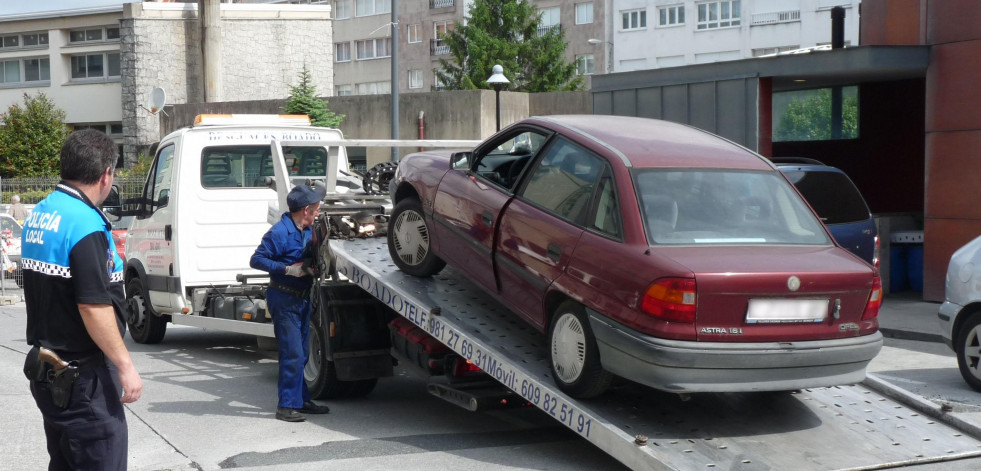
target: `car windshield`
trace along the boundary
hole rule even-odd
[[[688,245],[697,244],[774,244],[827,245],[831,242],[821,224],[799,196],[779,173],[729,170],[679,169],[637,169],[633,174],[650,244]]]
[[[2,217],[0,220],[0,224],[2,224],[2,230],[5,231],[10,230],[13,237],[19,238],[21,237],[22,229],[21,225],[15,221],[12,217]]]
[[[790,181],[794,183],[805,198],[825,224],[834,224],[851,223],[869,220],[871,216],[864,199],[861,194],[849,178],[842,173],[823,171],[812,171],[794,170],[784,172]]]

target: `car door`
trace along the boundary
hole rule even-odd
[[[493,250],[495,246],[497,224],[501,212],[512,198],[514,189],[522,170],[531,160],[547,139],[549,133],[541,128],[521,127],[507,132],[475,150],[468,169],[450,170],[439,184],[433,205],[435,237],[438,241],[440,255],[445,261],[466,273],[468,277],[492,293],[499,293],[494,267]]]
[[[519,186],[518,196],[509,205],[500,222],[500,239],[496,256],[502,294],[514,304],[514,309],[537,325],[544,328],[548,317],[544,310],[544,297],[551,283],[563,273],[584,230],[585,221],[600,177],[607,169],[602,158],[562,137],[556,137],[542,153],[541,157],[534,162]]]

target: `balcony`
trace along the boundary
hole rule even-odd
[[[429,4],[431,9],[448,8],[454,6],[456,0],[430,0]]]
[[[782,23],[795,22],[800,22],[800,10],[793,10],[791,11],[787,11],[763,13],[757,13],[752,15],[752,19],[751,26],[756,26]]]
[[[539,25],[538,27],[537,36],[540,37],[544,36],[553,29],[561,29],[561,24],[556,24],[554,25]]]
[[[430,44],[431,56],[446,55],[450,53],[450,49],[448,44],[444,41],[440,39],[431,39]]]

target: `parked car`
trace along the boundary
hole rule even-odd
[[[21,242],[22,226],[11,215],[4,213],[0,213],[0,241],[3,245],[3,250],[7,258],[11,263],[9,267],[3,266],[4,278],[10,279],[14,279],[18,286],[23,287],[23,282],[21,260]]]
[[[789,157],[769,159],[790,179],[822,220],[838,243],[874,266],[879,267],[879,240],[875,222],[863,196],[848,176],[841,170],[813,159]]]
[[[942,336],[956,354],[960,372],[965,381],[974,389],[981,392],[981,235],[953,253],[948,266],[945,285],[945,300],[938,312]]]
[[[882,348],[877,316],[881,300],[881,281],[875,269],[840,247],[791,184],[764,158],[726,140],[688,126],[650,119],[593,115],[536,117],[521,121],[496,134],[470,152],[422,152],[402,158],[390,189],[394,205],[388,233],[390,255],[401,270],[416,277],[434,275],[448,263],[546,335],[556,385],[574,397],[600,395],[616,375],[662,390],[682,393],[701,392],[785,390],[852,383],[864,380],[866,365]]]

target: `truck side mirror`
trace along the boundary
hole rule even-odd
[[[155,206],[162,207],[167,205],[169,201],[169,189],[165,189],[160,192],[158,200],[154,204]]]
[[[111,215],[118,216],[122,209],[122,205],[118,186],[113,185],[108,195],[102,204],[102,210],[106,213]]]

